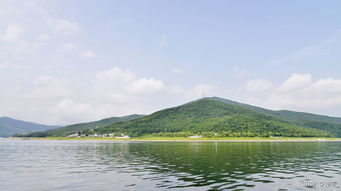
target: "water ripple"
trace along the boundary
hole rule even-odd
[[[341,180],[341,142],[285,143],[258,142],[250,143],[204,142],[124,142],[102,141],[59,141],[25,140],[0,140],[0,190],[64,190],[68,191],[79,190],[161,190],[167,189],[180,190],[309,190],[340,190]]]

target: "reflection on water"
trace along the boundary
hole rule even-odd
[[[19,140],[0,140],[0,190],[116,190],[255,190],[341,190],[341,142],[247,142],[243,143],[215,142],[121,142],[99,141],[63,141]]]

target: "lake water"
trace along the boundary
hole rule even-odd
[[[205,142],[142,142],[124,141],[120,142],[110,141],[76,141],[42,140],[15,140],[1,139],[0,144],[0,190],[11,191],[37,191],[44,190],[49,191],[60,190],[64,191],[103,190],[187,190],[257,190],[261,191],[274,190],[341,190],[341,142]]]

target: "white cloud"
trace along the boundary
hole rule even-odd
[[[23,32],[23,29],[17,25],[11,24],[13,25],[8,26],[5,31],[4,36],[4,41],[11,42],[16,42],[20,40],[20,36]]]
[[[184,70],[179,68],[176,68],[171,71],[171,72],[176,75],[180,75],[184,74],[185,71]]]
[[[67,35],[71,35],[79,31],[80,29],[80,25],[78,23],[69,21],[70,20],[62,19],[49,19],[47,22],[48,26],[52,27],[54,31],[59,33]]]
[[[107,92],[111,92],[115,97],[121,94],[125,94],[130,96],[133,94],[149,94],[158,92],[162,90],[165,86],[163,81],[150,78],[137,78],[137,76],[131,72],[117,67],[115,67],[106,71],[96,73],[96,83],[95,88],[101,91]]]
[[[115,80],[127,82],[131,81],[135,79],[135,74],[127,70],[122,70],[122,69],[118,67],[114,67],[110,69],[105,71],[99,72],[96,73],[96,79],[104,82],[105,81],[112,81],[110,80],[117,81]]]
[[[156,80],[152,78],[142,78],[133,82],[132,87],[132,91],[137,94],[140,93],[154,93],[159,91],[163,89],[164,85],[164,82],[160,80]]]
[[[341,79],[325,78],[327,79],[321,79],[314,83],[312,88],[316,91],[317,90],[323,91],[326,92],[341,92]]]
[[[79,47],[72,43],[64,43],[62,47],[62,51],[70,53],[70,52],[74,52],[74,53],[79,55],[80,58],[85,59],[92,59],[97,57],[97,56],[93,51],[89,50],[82,51]]]
[[[19,52],[24,50],[28,48],[30,45],[28,41],[23,38],[24,31],[23,28],[18,25],[14,24],[10,25],[5,29],[5,30],[3,34],[0,34],[0,40],[4,42],[8,43],[10,48],[7,48],[7,50],[14,50],[15,52]]]
[[[112,116],[118,116],[136,113],[143,113],[150,112],[152,107],[146,102],[146,98],[164,91],[165,85],[163,81],[152,78],[144,77],[140,78],[135,74],[127,70],[124,70],[118,67],[115,67],[108,70],[99,72],[96,73],[94,86],[92,89],[85,91],[74,87],[69,83],[63,80],[57,79],[47,76],[38,77],[35,83],[35,90],[30,94],[28,98],[46,98],[54,100],[59,96],[58,102],[54,101],[49,101],[55,103],[49,110],[53,119],[50,119],[58,123],[70,123],[94,120]]]
[[[70,99],[63,99],[58,103],[50,109],[51,114],[55,116],[56,116],[57,120],[67,124],[73,123],[76,121],[87,121],[94,120],[96,117],[96,112],[92,106],[88,104],[76,103],[72,100]]]
[[[204,95],[210,94],[215,87],[207,84],[200,84],[190,88],[185,88],[178,86],[165,84],[162,80],[149,77],[139,76],[131,71],[122,69],[118,67],[114,67],[104,71],[97,72],[89,81],[93,81],[93,87],[82,87],[81,83],[77,84],[72,83],[68,80],[46,75],[36,77],[33,82],[31,90],[21,90],[21,93],[13,92],[14,97],[11,103],[1,104],[0,110],[9,114],[14,113],[14,116],[24,116],[23,118],[30,120],[48,124],[66,124],[97,120],[100,119],[113,116],[121,116],[136,113],[142,113],[147,114],[163,108],[172,106],[195,99],[200,98]],[[10,106],[10,105],[15,109],[9,113]],[[164,100],[170,99],[172,104]],[[5,95],[1,95],[3,99]]]
[[[93,51],[87,50],[88,51],[84,51],[80,53],[81,58],[87,59],[91,59],[96,57],[97,56]]]
[[[253,99],[253,104],[271,108],[276,109],[287,109],[289,108],[299,110],[307,110],[312,111],[320,109],[332,108],[336,108],[341,106],[341,79],[328,78],[316,80],[314,81],[310,74],[297,74],[295,73],[282,83],[270,89],[259,91],[249,95],[258,99]]]
[[[63,80],[50,76],[44,75],[36,78],[33,83],[34,87],[33,91],[31,93],[23,95],[26,98],[42,99],[47,98],[67,98],[76,94],[76,86],[65,80]]]
[[[272,88],[272,82],[267,80],[252,80],[248,82],[247,81],[246,88],[245,86],[246,91],[253,92],[260,91],[264,91],[268,90]]]
[[[78,86],[66,80],[47,75],[43,75],[35,78],[33,81],[31,90],[21,92],[15,94],[14,102],[11,104],[16,105],[16,113],[20,113],[25,116],[31,118],[30,121],[37,121],[42,123],[53,124],[64,124],[69,123],[71,118],[73,118],[75,123],[80,119],[82,114],[76,115],[72,117],[65,117],[67,115],[65,114],[54,112],[58,110],[50,109],[56,107],[62,100],[75,99],[82,100],[83,90]],[[82,120],[86,120],[85,116]],[[29,87],[27,84],[25,87]]]
[[[294,73],[296,74],[292,74],[292,76],[281,85],[280,90],[284,91],[288,91],[298,89],[302,89],[309,86],[311,84],[312,80],[312,78],[310,74],[298,74]]]

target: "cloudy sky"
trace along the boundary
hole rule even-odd
[[[216,96],[273,109],[286,109],[317,113],[341,117],[341,1],[314,1],[310,0],[292,1],[225,1],[139,0],[133,1],[95,0],[72,1],[64,0],[21,0],[0,0],[0,116],[8,116],[20,119],[48,124],[56,124],[60,125],[95,120],[113,116],[121,116],[135,113],[146,114],[168,107],[173,106],[206,96]]]

